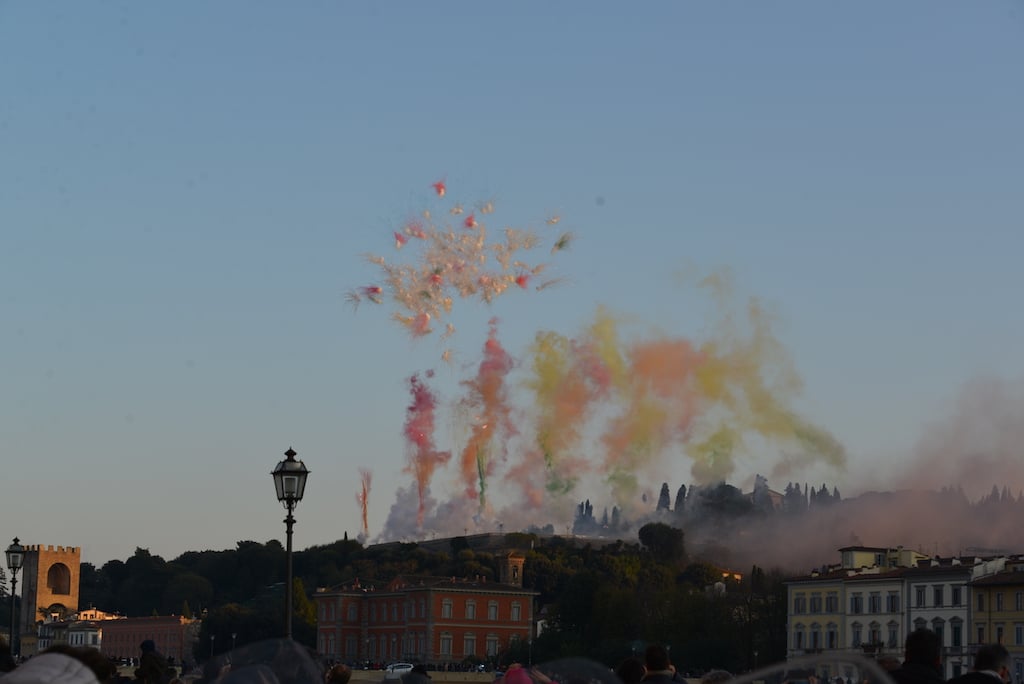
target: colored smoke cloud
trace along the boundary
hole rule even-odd
[[[426,452],[431,468],[414,467],[420,502],[416,516],[389,515],[381,540],[421,538],[424,533],[453,534],[492,528],[499,518],[506,529],[570,521],[576,500],[596,495],[591,488],[597,482],[612,503],[628,514],[642,514],[641,492],[671,463],[687,462],[694,483],[709,483],[728,479],[747,455],[751,438],[778,449],[777,469],[781,471],[802,464],[825,464],[838,471],[846,465],[843,446],[825,430],[798,415],[791,406],[802,387],[792,362],[774,335],[771,318],[753,298],[738,313],[726,308],[714,331],[702,341],[661,333],[630,337],[613,314],[600,308],[591,323],[573,338],[551,331],[539,331],[532,345],[515,359],[500,344],[498,322],[493,319],[475,375],[459,383],[463,396],[448,403],[469,417],[455,475],[447,472],[430,435],[436,398],[430,395],[430,421],[425,420],[423,388],[415,382],[405,431],[415,465]],[[727,281],[717,276],[701,282],[721,305],[728,300]],[[453,480],[459,483],[454,501],[428,505],[425,492],[452,490]],[[502,483],[496,496],[494,482]]]

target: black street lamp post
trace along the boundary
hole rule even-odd
[[[11,654],[16,657],[19,653],[20,648],[17,640],[18,632],[16,621],[15,601],[17,580],[17,575],[23,564],[25,549],[19,542],[19,538],[15,537],[12,544],[5,551],[7,564],[12,574],[11,581],[11,591],[10,598],[11,602],[10,617],[10,631],[9,631]]]
[[[292,514],[295,507],[303,497],[306,481],[309,471],[301,460],[295,460],[296,452],[290,448],[285,453],[286,459],[279,462],[271,474],[274,480],[277,497],[287,510],[287,516],[284,521],[286,525],[286,548],[287,568],[286,591],[286,639],[292,639],[293,590],[292,537],[292,530],[295,520]]]

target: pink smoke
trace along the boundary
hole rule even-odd
[[[419,501],[417,517],[417,526],[422,526],[424,517],[426,492],[433,475],[437,468],[447,463],[451,456],[450,452],[436,450],[433,439],[437,400],[431,389],[415,374],[408,379],[412,400],[407,410],[404,434],[407,441],[409,463],[405,470],[415,476]],[[427,378],[431,377],[433,373],[428,371]]]

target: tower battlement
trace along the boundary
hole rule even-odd
[[[57,553],[81,554],[81,547],[45,545],[34,544],[36,545],[26,545],[26,551]]]

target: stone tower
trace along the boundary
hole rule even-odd
[[[40,621],[49,621],[52,615],[62,619],[79,611],[80,547],[27,545],[22,570],[22,603],[19,620],[19,633],[24,634],[35,633],[35,624]]]
[[[500,583],[517,587],[522,588],[523,584],[523,569],[525,561],[525,557],[517,552],[511,552],[504,556],[500,559],[499,578]]]

